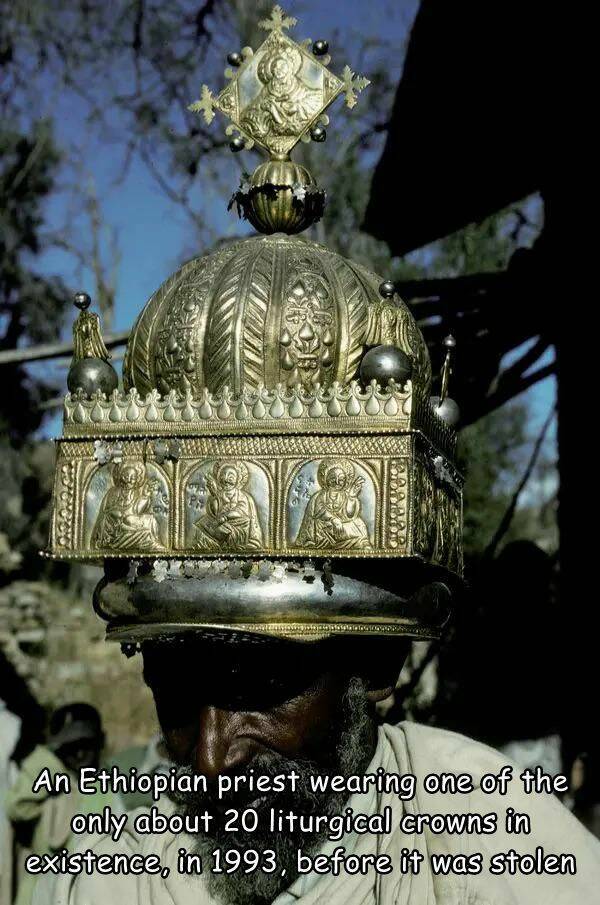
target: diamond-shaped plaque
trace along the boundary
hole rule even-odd
[[[282,9],[276,5],[269,19],[260,24],[270,32],[255,54],[249,47],[242,51],[243,61],[236,73],[228,69],[226,73],[232,80],[215,98],[207,87],[203,86],[201,100],[191,105],[190,109],[203,114],[207,123],[211,122],[216,108],[232,121],[227,133],[237,130],[246,140],[246,148],[255,144],[275,158],[286,158],[293,148],[323,116],[324,112],[340,93],[345,92],[348,108],[356,104],[356,94],[368,85],[368,80],[356,76],[349,67],[345,67],[342,79],[327,69],[328,56],[320,58],[310,51],[310,40],[299,44],[286,35],[282,30],[295,24],[295,20],[286,16]]]

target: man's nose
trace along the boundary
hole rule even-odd
[[[251,760],[259,746],[252,738],[242,734],[244,726],[243,714],[236,712],[225,710],[212,706],[205,706],[200,713],[198,721],[198,736],[195,752],[195,770],[211,778],[215,777],[224,772],[243,766]]]

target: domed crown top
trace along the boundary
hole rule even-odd
[[[163,395],[173,390],[198,397],[205,387],[214,394],[227,385],[235,394],[264,385],[269,388],[301,385],[308,391],[337,382],[346,384],[356,377],[365,348],[381,344],[395,345],[411,359],[413,387],[422,396],[429,394],[431,375],[429,356],[421,334],[402,300],[383,297],[380,292],[381,279],[366,269],[317,244],[303,239],[274,236],[252,238],[231,244],[213,254],[190,261],[165,282],[142,311],[130,337],[124,368],[125,388],[135,387],[142,396],[155,388]]]

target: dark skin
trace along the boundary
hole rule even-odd
[[[83,739],[66,744],[58,748],[55,752],[59,758],[69,770],[77,774],[81,768],[88,767],[99,767],[100,755],[103,745],[103,738],[99,739]]]
[[[263,644],[208,642],[198,639],[168,643],[144,644],[144,676],[154,695],[158,716],[170,756],[177,763],[189,765],[196,771],[213,778],[221,773],[243,769],[260,753],[273,752],[291,759],[308,759],[325,765],[334,758],[336,731],[341,713],[342,700],[351,675],[356,675],[355,659],[345,650],[336,651],[328,645],[277,642]],[[369,687],[368,700],[373,705],[391,694],[406,651],[403,647],[384,670],[380,648],[373,659],[362,657]]]

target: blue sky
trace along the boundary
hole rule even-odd
[[[184,213],[165,196],[144,164],[135,158],[124,180],[115,184],[120,167],[119,142],[123,143],[122,123],[113,120],[114,144],[99,136],[86,120],[87,108],[76,96],[57,91],[51,83],[43,85],[36,116],[51,113],[56,124],[56,141],[66,149],[75,142],[82,147],[85,162],[81,179],[92,179],[100,202],[107,232],[114,231],[121,254],[116,281],[117,289],[113,328],[117,330],[127,329],[152,293],[184,259],[204,251],[195,244],[195,235]],[[393,49],[386,62],[396,83],[401,75],[406,41],[419,0],[384,0],[337,3],[332,0],[303,0],[299,3],[284,3],[285,10],[301,19],[294,36],[330,39],[333,69],[340,69],[347,60],[336,57],[335,34],[339,30],[350,52],[357,32],[366,37],[385,35]],[[201,173],[194,188],[195,200],[220,235],[238,234],[244,231],[235,217],[226,211],[223,196],[211,191],[211,183]],[[42,257],[41,266],[45,272],[60,275],[73,290],[82,288],[94,294],[94,276],[75,262],[72,256],[60,250],[50,250]],[[554,398],[554,380],[550,379],[528,392],[531,414],[530,427],[532,438],[543,422]],[[69,195],[58,193],[46,207],[47,223],[51,230],[69,221],[78,223],[78,211],[70,209]],[[252,168],[253,158],[248,153],[245,160],[225,163],[231,170],[231,188],[236,185],[236,167]],[[66,362],[57,367],[47,364],[36,366],[47,374],[50,367],[60,384],[66,381]],[[41,435],[55,435],[61,431],[57,415],[45,421]],[[71,324],[69,319],[64,326],[65,338],[70,334]],[[212,128],[223,129],[223,123],[216,120]],[[548,440],[548,450],[554,442],[553,434]],[[198,89],[203,80],[198,72]],[[326,174],[321,173],[321,181],[326,182]]]

